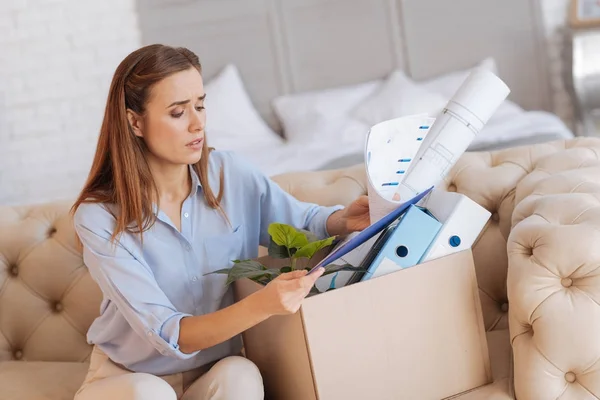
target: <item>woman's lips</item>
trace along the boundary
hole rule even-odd
[[[202,147],[203,142],[203,138],[199,138],[187,144],[186,146],[191,148],[194,149],[201,149]]]

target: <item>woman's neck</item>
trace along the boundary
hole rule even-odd
[[[160,203],[170,203],[183,202],[190,192],[191,188],[191,178],[189,174],[189,167],[186,165],[179,165],[160,163],[149,160],[150,169],[155,183],[157,187]]]

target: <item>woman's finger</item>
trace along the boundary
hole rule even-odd
[[[307,275],[301,278],[302,282],[302,286],[306,288],[312,288],[317,280],[322,276],[324,272],[324,268],[321,267],[316,270],[310,274]]]
[[[291,280],[303,277],[309,271],[302,269],[304,270],[297,270],[281,274],[279,277],[282,280]]]

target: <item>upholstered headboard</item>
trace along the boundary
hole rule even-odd
[[[235,63],[256,107],[273,127],[278,127],[269,103],[278,95],[340,86],[384,77],[395,68],[404,69],[413,79],[420,80],[458,69],[473,66],[486,57],[495,57],[500,75],[512,89],[510,99],[527,109],[550,110],[550,90],[547,70],[543,30],[538,0],[247,0],[139,0],[138,4],[143,44],[160,43],[188,47],[197,53],[202,60],[205,78],[209,79],[228,63]]]

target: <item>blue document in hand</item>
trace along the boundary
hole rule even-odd
[[[401,204],[391,212],[379,220],[362,231],[356,236],[333,251],[310,270],[309,274],[316,270],[317,268],[328,265],[334,261],[348,253],[382,231],[401,216],[411,205],[417,203],[431,191],[433,188],[432,186],[418,195]]]

